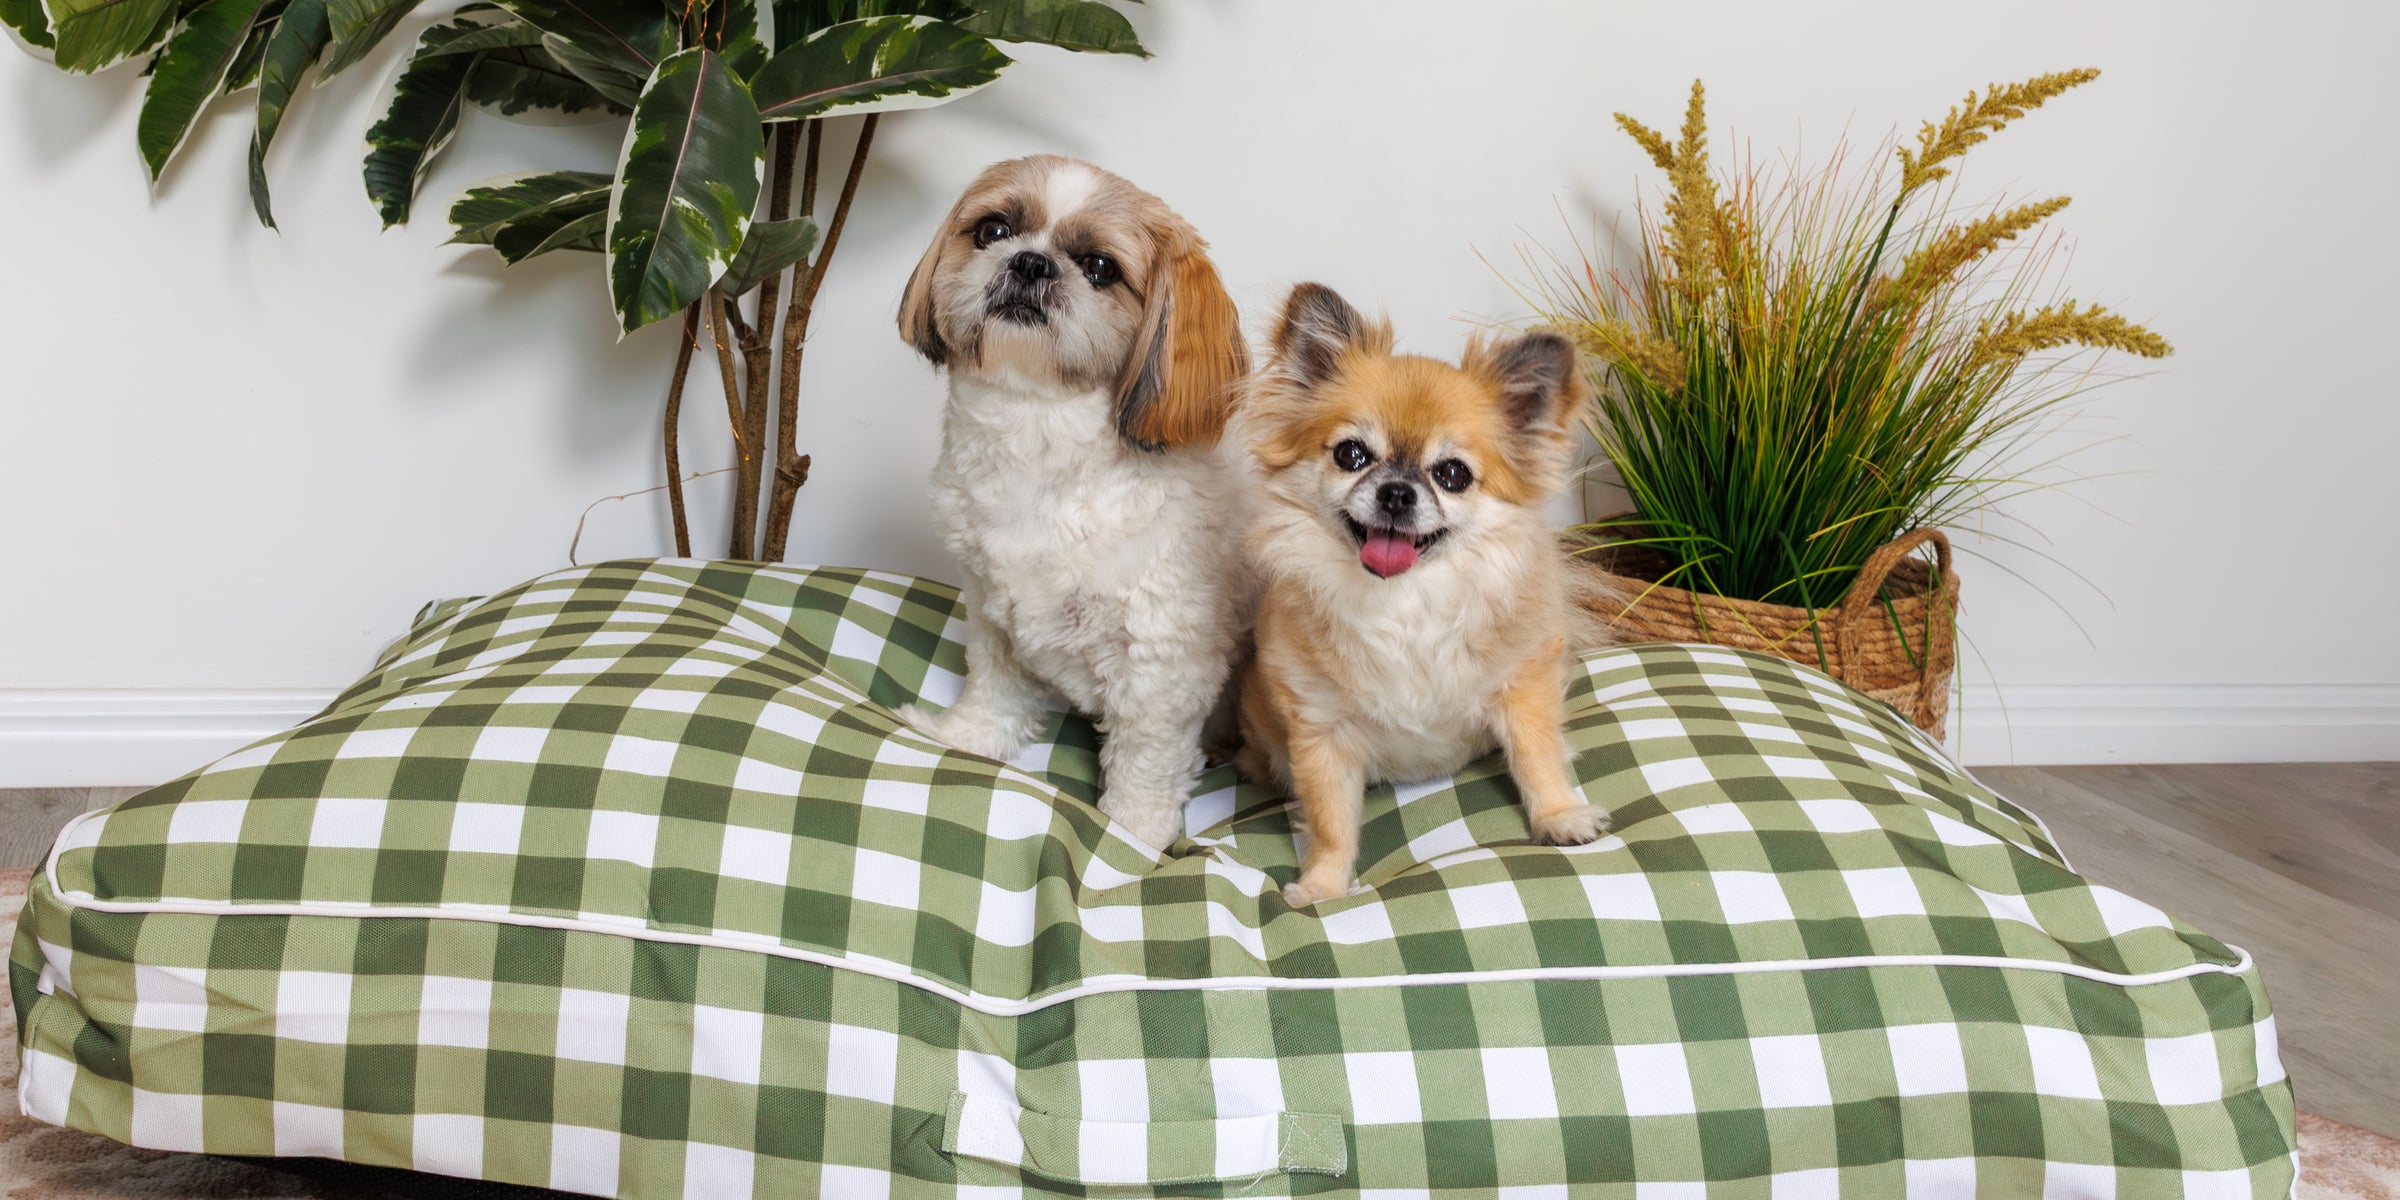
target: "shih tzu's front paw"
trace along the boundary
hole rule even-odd
[[[1172,846],[1183,833],[1183,807],[1185,796],[1128,794],[1124,789],[1110,789],[1103,794],[1098,806],[1102,812],[1147,846],[1162,851]]]
[[[902,722],[946,745],[968,753],[1004,762],[1011,760],[1024,749],[1024,743],[1013,731],[1001,728],[994,722],[979,720],[964,708],[954,708],[936,713],[918,704],[909,704],[895,711]]]
[[[1610,827],[1610,813],[1605,809],[1587,802],[1563,808],[1531,821],[1535,841],[1550,845],[1579,845],[1593,841]]]

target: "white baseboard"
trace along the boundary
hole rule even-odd
[[[0,690],[0,787],[148,786],[169,780],[258,739],[297,724],[321,710],[337,694],[331,691],[162,691]]]
[[[2327,684],[2323,685],[2044,686],[1968,687],[1953,703],[1951,747],[1969,765],[2354,761],[2400,761],[2400,685]]]
[[[1954,712],[1950,745],[1969,765],[2400,760],[2400,685],[2256,685],[2146,686],[2068,685],[1969,688]],[[0,690],[0,788],[150,785],[167,780],[313,715],[334,697],[329,691],[140,691]]]

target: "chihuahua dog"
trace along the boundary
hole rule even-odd
[[[1240,683],[1241,766],[1253,779],[1285,787],[1299,800],[1309,838],[1301,873],[1283,894],[1295,908],[1349,892],[1358,848],[1363,790],[1371,780],[1416,781],[1448,773],[1501,746],[1537,839],[1554,845],[1588,842],[1606,828],[1607,816],[1571,786],[1561,726],[1568,650],[1597,637],[1571,614],[1567,561],[1542,505],[1569,482],[1569,418],[1585,397],[1572,342],[1548,331],[1470,344],[1460,365],[1395,354],[1389,324],[1368,321],[1328,287],[1302,283],[1288,298],[1274,333],[1271,360],[1253,380],[1236,426],[1261,477],[1247,555],[1263,586],[1255,627],[1256,649]]]
[[[1101,809],[1139,840],[1163,850],[1179,835],[1192,784],[1203,764],[1202,734],[1246,638],[1249,593],[1239,561],[1235,479],[1215,450],[1249,365],[1237,313],[1194,229],[1156,197],[1086,162],[1040,155],[996,164],[974,181],[944,218],[906,288],[897,319],[903,340],[948,373],[949,393],[931,499],[946,542],[963,565],[968,671],[958,703],[938,713],[911,706],[902,718],[956,748],[1005,761],[1020,752],[1056,701],[1097,718],[1103,732]]]

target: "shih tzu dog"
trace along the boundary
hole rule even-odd
[[[1099,168],[1060,156],[1037,156],[995,164],[974,181],[945,218],[907,285],[897,318],[902,338],[949,375],[949,393],[932,499],[943,536],[965,569],[968,673],[958,703],[939,713],[911,705],[902,719],[951,746],[1004,761],[1023,749],[1056,699],[1096,718],[1104,732],[1102,810],[1142,842],[1164,849],[1180,835],[1183,807],[1203,763],[1202,734],[1246,635],[1248,592],[1239,563],[1234,481],[1215,450],[1249,363],[1237,313],[1194,229],[1156,197]]]
[[[1297,907],[1350,891],[1365,786],[1373,780],[1416,781],[1448,773],[1501,746],[1536,838],[1548,843],[1587,843],[1607,827],[1607,816],[1571,785],[1561,727],[1568,652],[1606,640],[1568,595],[1595,585],[1568,562],[1542,506],[1569,482],[1569,420],[1585,397],[1572,342],[1548,331],[1471,343],[1460,365],[1395,354],[1389,324],[1368,321],[1329,288],[1303,283],[1289,297],[1275,331],[1271,360],[1252,381],[1235,428],[1260,473],[1247,557],[1264,585],[1256,618],[1256,651],[1241,679],[1242,768],[1255,780],[1287,788],[1299,801],[1309,838],[1300,875],[1283,895]]]

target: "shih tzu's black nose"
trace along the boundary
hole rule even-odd
[[[1028,250],[1019,252],[1009,261],[1008,270],[1018,281],[1028,284],[1056,278],[1056,268],[1050,257],[1044,253]]]
[[[1412,513],[1416,504],[1416,490],[1409,484],[1395,481],[1381,484],[1377,492],[1378,507],[1386,514],[1395,518],[1402,517]]]

